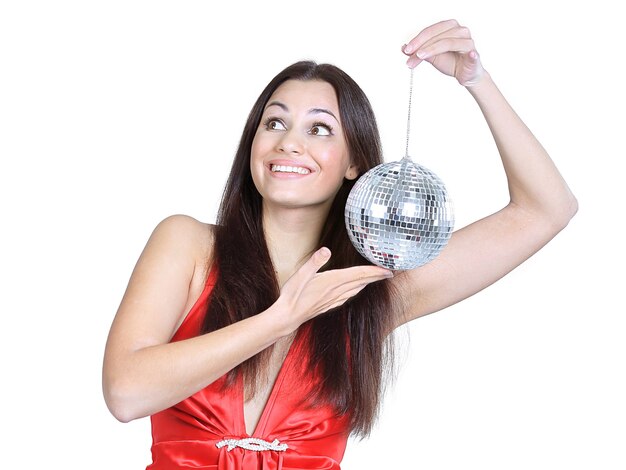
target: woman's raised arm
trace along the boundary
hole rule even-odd
[[[437,258],[427,265],[397,274],[393,281],[402,292],[403,304],[400,309],[398,324],[437,311],[472,295],[498,280],[536,252],[566,226],[577,210],[577,201],[548,154],[504,98],[489,75],[483,68],[469,31],[453,19],[435,24],[425,29],[402,49],[408,56],[408,66],[413,67],[426,60],[444,74],[453,76],[467,89],[477,102],[487,122],[499,151],[509,187],[510,201],[506,207],[453,233],[446,247]]]

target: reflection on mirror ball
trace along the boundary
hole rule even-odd
[[[430,170],[414,162],[407,156],[403,160],[378,165],[360,177],[352,189],[348,197],[345,210],[345,223],[351,241],[355,247],[366,259],[379,266],[394,270],[405,270],[424,265],[436,257],[446,245],[453,231],[454,221],[453,207],[443,182]]]

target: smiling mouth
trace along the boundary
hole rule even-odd
[[[271,171],[277,173],[294,173],[301,174],[305,175],[310,173],[310,170],[302,167],[298,167],[281,165],[276,165],[273,164],[269,166]]]

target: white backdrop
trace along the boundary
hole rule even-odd
[[[475,1],[369,3],[355,0],[340,2],[262,2],[66,1],[3,1],[0,5],[0,194],[3,228],[0,232],[1,308],[4,336],[1,346],[3,459],[7,468],[139,469],[149,464],[150,431],[148,418],[122,425],[108,413],[101,392],[101,362],[108,330],[133,267],[154,226],[169,214],[182,213],[212,223],[247,112],[267,81],[285,66],[301,58],[334,63],[350,74],[370,97],[378,118],[387,162],[403,157],[409,73],[399,48],[425,26],[452,17],[470,28],[484,64],[509,101],[552,156],[580,201],[579,215],[545,249],[500,282],[460,304],[411,323],[399,380],[386,400],[380,422],[370,440],[349,442],[343,469],[626,469],[626,406],[623,286],[623,196],[624,70],[622,25],[608,1],[570,2],[565,10],[545,1],[527,0],[522,3]],[[497,152],[477,105],[461,86],[423,63],[415,74],[412,156],[443,177],[455,201],[458,228],[498,209],[507,203],[506,185]]]

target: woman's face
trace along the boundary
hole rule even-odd
[[[288,80],[274,92],[265,108],[252,144],[250,165],[253,180],[265,203],[273,203],[289,207],[298,207],[330,204],[345,178],[354,179],[358,174],[356,168],[350,164],[350,158],[345,140],[335,91],[329,83],[317,80],[310,81]]]

